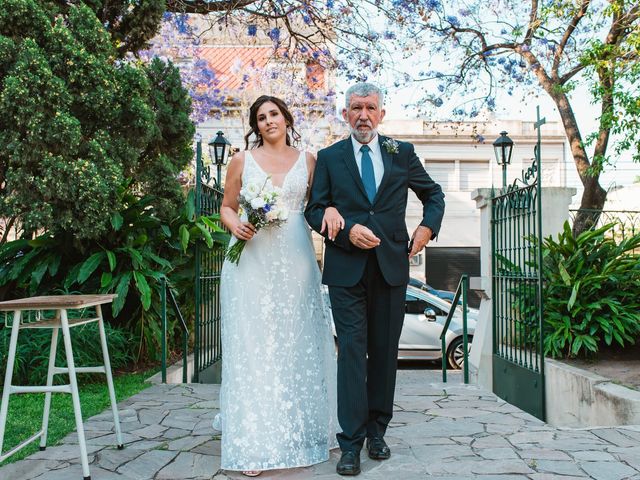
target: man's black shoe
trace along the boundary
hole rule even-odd
[[[347,451],[343,452],[339,461],[336,468],[336,472],[341,475],[345,475],[354,476],[360,474],[361,471],[360,466],[360,459],[359,452]]]
[[[391,453],[389,448],[382,437],[370,437],[367,440],[366,448],[367,446],[368,454],[369,458],[377,460],[384,460],[390,457]]]

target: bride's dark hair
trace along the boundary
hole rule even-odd
[[[288,146],[297,145],[301,137],[294,127],[294,119],[286,104],[280,99],[276,97],[266,95],[262,95],[250,106],[249,119],[250,130],[245,136],[245,149],[249,149],[249,139],[253,134],[257,138],[253,141],[252,148],[262,146],[264,142],[258,128],[257,113],[260,107],[265,103],[270,102],[275,104],[285,119],[287,127],[291,129],[291,135],[287,131],[286,138],[286,143]]]

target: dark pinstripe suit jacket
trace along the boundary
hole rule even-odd
[[[325,238],[326,247],[323,274],[323,284],[346,287],[355,285],[362,277],[368,254],[367,250],[358,249],[349,240],[349,231],[356,224],[367,226],[381,239],[381,244],[375,249],[378,262],[386,282],[396,286],[408,283],[409,271],[407,249],[409,238],[405,221],[408,189],[413,190],[423,204],[423,218],[421,224],[431,228],[434,238],[438,234],[444,212],[444,195],[440,186],[430,178],[410,143],[398,142],[398,153],[389,153],[382,144],[387,137],[379,136],[384,167],[384,174],[373,203],[368,200],[356,162],[350,137],[319,151],[309,201],[305,210],[305,217],[312,228],[319,232],[325,208],[334,205],[344,218],[346,225],[333,242]]]

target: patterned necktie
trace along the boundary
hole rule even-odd
[[[376,194],[376,184],[372,160],[369,153],[371,149],[368,145],[362,145],[360,149],[362,153],[361,162],[361,177],[369,200],[372,204]]]

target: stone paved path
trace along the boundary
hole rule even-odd
[[[535,480],[592,478],[602,480],[640,479],[640,426],[574,430],[553,428],[497,398],[491,393],[473,386],[460,385],[460,375],[451,375],[449,384],[439,383],[439,372],[402,370],[399,374],[396,396],[396,412],[386,438],[392,450],[392,458],[384,462],[372,461],[362,454],[363,480],[463,479],[496,480],[527,479]],[[247,479],[239,473],[220,471],[220,441],[210,425],[218,406],[218,385],[160,385],[152,387],[119,404],[126,447],[121,451],[115,449],[111,418],[109,412],[90,418],[85,424],[93,480],[128,480]],[[71,434],[59,445],[37,453],[21,461],[0,468],[0,480],[78,480],[82,478],[75,433]],[[308,468],[264,472],[259,479],[314,480],[343,478],[335,474],[338,452],[334,451],[329,462]]]

